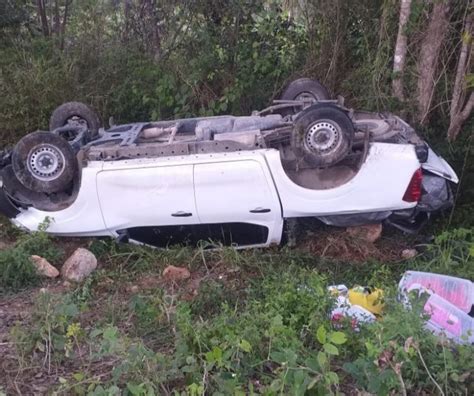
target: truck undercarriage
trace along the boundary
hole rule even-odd
[[[180,157],[184,160],[191,156],[246,152],[269,149],[278,150],[282,167],[287,177],[298,186],[311,190],[330,190],[346,184],[356,176],[363,167],[372,143],[389,143],[414,146],[417,157],[422,167],[429,168],[429,147],[405,121],[390,113],[373,113],[345,108],[343,99],[331,100],[289,88],[291,95],[284,95],[270,106],[249,116],[216,116],[114,125],[109,128],[99,128],[98,116],[84,104],[73,102],[60,106],[51,117],[50,132],[35,132],[25,136],[14,148],[3,153],[0,164],[2,181],[0,208],[11,217],[21,209],[32,207],[42,211],[53,212],[67,208],[74,203],[80,190],[83,169],[91,164],[142,159],[147,160]],[[456,182],[456,176],[442,175],[443,180],[427,174],[425,192],[419,206],[426,214],[453,202],[445,179]],[[391,212],[384,213],[367,211],[361,214],[320,216],[321,220],[328,224],[343,225],[366,221],[371,222],[390,216]],[[407,224],[419,213],[407,211],[396,215]],[[439,168],[445,166],[436,162],[430,172]],[[433,152],[431,161],[440,161]]]

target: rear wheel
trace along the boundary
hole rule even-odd
[[[307,78],[300,78],[290,83],[283,92],[280,99],[285,100],[304,100],[316,102],[317,101],[331,99],[328,90],[322,84],[315,80]]]
[[[67,102],[56,108],[52,114],[50,120],[50,130],[52,131],[59,127],[68,126],[74,127],[79,126],[87,126],[89,137],[92,138],[96,136],[100,127],[100,121],[98,115],[89,107],[83,103],[79,102]]]
[[[63,191],[68,188],[73,178],[78,170],[77,160],[73,150],[67,141],[60,137],[50,132],[34,132],[22,138],[13,149],[12,158],[12,164],[14,173],[17,179],[28,189],[38,192],[51,193]]]
[[[349,153],[354,135],[354,128],[350,119],[344,111],[334,105],[326,104],[317,104],[308,108],[299,114],[295,122],[295,128],[292,136],[291,143],[294,152],[296,156],[303,159],[307,164],[317,167],[325,167],[333,165],[341,161]]]

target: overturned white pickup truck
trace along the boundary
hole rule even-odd
[[[341,101],[328,100],[327,91],[315,80],[301,79],[290,84],[276,103],[268,108],[245,117],[224,116],[137,123],[100,128],[98,118],[87,106],[76,102],[63,104],[52,115],[49,132],[34,132],[21,139],[12,151],[7,151],[2,158],[0,209],[20,227],[35,231],[47,216],[52,220],[47,231],[55,235],[74,236],[108,236],[158,246],[205,240],[242,247],[278,244],[282,240],[286,220],[311,216],[331,225],[344,226],[386,221],[406,231],[416,231],[427,219],[430,213],[450,206],[453,202],[449,182],[457,183],[457,176],[450,166],[430,149],[403,120],[393,115],[352,111],[344,107]]]

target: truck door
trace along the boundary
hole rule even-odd
[[[193,165],[133,167],[128,166],[116,167],[112,164],[110,168],[99,173],[97,177],[97,188],[102,212],[106,226],[115,235],[122,233],[127,234],[130,239],[156,246],[165,247],[174,243],[186,242],[186,237],[191,231],[193,224],[199,223],[194,199],[193,182]]]
[[[229,162],[218,162],[199,164],[194,165],[194,178],[195,198],[198,216],[201,224],[209,228],[211,236],[226,244],[231,244],[239,246],[258,245],[264,245],[280,242],[283,224],[280,202],[270,174],[267,168],[255,160],[240,160]]]

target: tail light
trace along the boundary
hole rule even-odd
[[[422,171],[420,167],[415,172],[412,177],[403,197],[403,201],[410,202],[417,202],[420,200],[421,196],[422,175]]]

